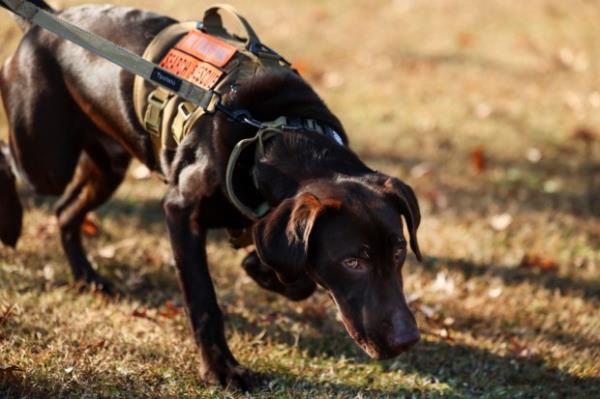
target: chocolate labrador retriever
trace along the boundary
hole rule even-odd
[[[259,120],[273,120],[282,115],[317,120],[337,130],[343,144],[309,130],[285,131],[266,142],[263,155],[250,166],[255,185],[272,210],[256,221],[243,216],[230,199],[224,183],[227,161],[236,143],[256,134],[256,129],[236,122],[221,113],[201,117],[171,157],[160,165],[153,153],[151,141],[134,114],[132,95],[133,75],[40,28],[19,21],[26,32],[15,54],[6,61],[0,74],[0,90],[10,126],[10,152],[14,169],[38,194],[62,196],[56,206],[61,241],[75,280],[109,289],[109,284],[93,270],[82,245],[80,227],[87,213],[107,201],[121,183],[132,157],[165,174],[169,185],[163,203],[179,281],[194,336],[200,352],[202,377],[208,382],[248,389],[248,373],[237,363],[226,342],[222,315],[217,302],[206,259],[206,231],[214,228],[251,229],[255,251],[246,257],[242,266],[261,286],[297,301],[309,297],[320,284],[331,296],[352,339],[373,358],[382,359],[396,356],[419,340],[419,332],[403,293],[401,272],[407,253],[402,216],[406,224],[409,243],[417,258],[421,259],[416,234],[420,219],[419,207],[412,189],[401,181],[370,169],[348,147],[342,126],[309,85],[293,71],[261,74],[239,82],[223,95],[223,102],[234,108],[245,109]],[[99,34],[139,55],[158,32],[177,21],[148,12],[116,6],[82,6],[54,12],[43,0],[34,3],[87,30]],[[0,156],[0,237],[6,245],[15,245],[21,229],[21,208],[7,157]]]

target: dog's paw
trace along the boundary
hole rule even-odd
[[[94,292],[101,293],[105,295],[111,296],[115,295],[117,291],[112,283],[108,280],[101,276],[97,274],[92,274],[76,279],[75,283],[78,288],[80,292]]]
[[[244,368],[238,365],[239,366],[230,367],[217,371],[211,371],[203,373],[203,380],[210,384],[217,385],[217,384],[227,390],[245,392],[249,392],[254,385],[254,383],[251,372]]]

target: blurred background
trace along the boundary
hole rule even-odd
[[[292,62],[342,120],[350,136],[351,146],[371,167],[406,180],[416,191],[424,216],[418,236],[426,259],[422,266],[411,259],[403,272],[406,294],[422,328],[424,339],[413,351],[388,362],[370,362],[348,338],[323,292],[303,303],[291,304],[255,286],[238,267],[243,255],[228,248],[225,238],[216,233],[209,243],[209,255],[233,350],[241,363],[266,374],[271,382],[253,395],[307,397],[392,396],[406,394],[503,397],[564,395],[589,397],[600,393],[600,98],[600,2],[593,0],[533,0],[525,2],[498,0],[344,0],[279,2],[281,1],[229,1],[251,22],[262,40]],[[73,292],[51,211],[51,199],[35,197],[24,191],[27,213],[24,233],[18,252],[0,247],[0,393],[78,396],[87,393],[118,397],[218,395],[197,380],[195,351],[183,316],[159,202],[165,187],[136,163],[115,198],[93,215],[85,227],[92,261],[124,291],[122,300],[110,301]],[[208,1],[127,1],[107,2],[153,10],[183,20],[200,19]],[[0,62],[11,55],[23,34],[4,10],[0,14]],[[6,117],[0,109],[0,138],[7,140]],[[77,5],[81,1],[52,1],[59,8]]]

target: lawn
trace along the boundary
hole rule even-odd
[[[164,186],[157,179],[144,177],[136,163],[114,198],[92,215],[85,242],[94,265],[117,285],[121,293],[116,299],[78,290],[71,282],[52,212],[52,198],[38,198],[22,187],[26,215],[23,235],[17,250],[0,247],[0,398],[111,398],[178,397],[338,398],[395,397],[583,398],[600,397],[600,35],[600,3],[586,0],[477,1],[440,0],[266,1],[230,1],[252,22],[262,40],[291,59],[347,126],[353,148],[371,167],[402,178],[415,188],[424,217],[418,234],[425,259],[422,265],[410,257],[404,271],[405,291],[424,337],[414,349],[390,361],[371,361],[347,336],[327,295],[322,290],[306,301],[295,304],[256,286],[239,265],[245,253],[231,249],[222,233],[212,234],[208,247],[211,272],[225,314],[228,341],[239,362],[260,374],[261,384],[247,396],[204,385],[198,377],[198,358],[181,304],[160,204]],[[150,9],[182,19],[197,19],[209,1],[185,0],[173,2],[131,0],[118,3]],[[0,12],[0,61],[11,55],[21,34],[6,12]],[[6,139],[7,123],[0,107],[0,138]],[[82,2],[68,0],[53,3],[65,7]]]

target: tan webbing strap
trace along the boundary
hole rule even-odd
[[[145,111],[143,124],[145,129],[153,136],[160,136],[160,132],[162,125],[162,115],[167,103],[172,96],[168,91],[158,88],[150,93],[147,100],[148,104]]]
[[[282,130],[278,129],[282,122],[285,123],[286,117],[280,117],[259,130],[255,136],[239,141],[234,148],[228,161],[226,172],[226,189],[229,195],[230,200],[240,212],[252,220],[256,220],[266,214],[270,209],[269,203],[264,202],[253,209],[243,203],[237,195],[233,183],[234,174],[236,170],[237,162],[243,152],[247,149],[254,149],[254,156],[256,161],[264,155],[264,145],[266,141],[273,137],[282,133]]]
[[[172,24],[158,33],[148,45],[141,57],[154,63],[159,63],[169,49],[177,43],[187,32],[195,27],[195,22],[185,22]],[[136,114],[140,123],[144,126],[144,119],[146,108],[146,104],[149,94],[154,88],[149,84],[145,82],[143,78],[136,76],[134,80],[133,97]]]
[[[209,7],[205,12],[203,22],[203,27],[211,34],[215,34],[219,36],[231,37],[232,35],[224,28],[223,21],[218,11],[223,11],[230,15],[242,28],[246,34],[245,43],[245,48],[250,49],[255,45],[261,44],[258,36],[246,19],[238,13],[236,9],[232,6],[227,4],[219,4]]]
[[[186,128],[190,124],[187,124],[194,112],[197,107],[192,104],[188,102],[181,102],[178,106],[177,113],[173,121],[171,128],[172,136],[174,141],[177,145],[181,143],[182,140],[187,133]],[[201,110],[203,115],[205,110]]]

